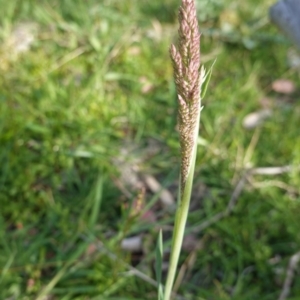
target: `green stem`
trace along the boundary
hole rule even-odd
[[[175,219],[174,230],[172,240],[172,244],[170,262],[165,289],[164,296],[164,300],[170,300],[178,263],[179,257],[181,250],[184,234],[188,214],[193,182],[194,172],[196,160],[197,150],[197,141],[199,128],[200,116],[200,112],[199,110],[197,125],[195,129],[194,138],[194,145],[191,160],[190,167],[188,175],[187,180],[182,192],[180,186],[178,195],[179,199]]]

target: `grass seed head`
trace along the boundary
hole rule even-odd
[[[194,145],[195,141],[195,131],[197,127],[198,114],[200,113],[200,90],[201,86],[200,75],[200,36],[196,11],[195,0],[182,0],[178,18],[179,20],[179,41],[177,49],[174,45],[171,45],[170,51],[174,72],[174,77],[178,96],[179,110],[178,117],[181,152],[181,181],[182,187],[184,187],[187,177]]]

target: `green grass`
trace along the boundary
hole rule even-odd
[[[0,55],[0,299],[49,299],[94,299],[105,300],[156,299],[156,289],[147,279],[136,276],[131,264],[149,278],[154,278],[155,245],[160,225],[164,228],[165,250],[170,244],[170,232],[167,226],[172,224],[173,210],[160,208],[157,196],[147,191],[144,201],[151,204],[151,210],[158,218],[154,225],[134,216],[136,200],[141,191],[124,180],[132,177],[134,172],[124,174],[129,167],[138,168],[141,174],[151,174],[176,195],[179,147],[176,129],[176,98],[168,47],[176,38],[178,1],[96,0],[0,1]],[[289,101],[271,91],[270,84],[277,78],[291,79],[300,88],[298,72],[286,65],[286,55],[289,45],[266,19],[267,8],[271,1],[215,1],[199,1],[199,17],[202,30],[202,59],[207,67],[217,58],[201,117],[201,138],[207,142],[199,146],[195,179],[195,189],[187,231],[191,231],[204,221],[224,209],[244,168],[300,164],[299,126],[300,122],[299,91],[289,97]],[[299,223],[300,206],[299,171],[273,176],[256,175],[245,186],[232,214],[201,232],[196,232],[196,239],[204,241],[203,249],[197,251],[196,261],[185,276],[178,293],[186,299],[199,299],[273,300],[279,297],[289,259],[300,248]],[[270,97],[274,115],[254,131],[242,128],[243,117],[261,108],[260,99]],[[16,54],[12,45],[13,33],[18,26],[29,27],[35,38],[28,52]],[[139,234],[143,235],[143,254],[133,255],[123,251],[120,245],[123,238]],[[295,276],[289,300],[300,297],[300,278]],[[288,190],[274,186],[274,180],[284,183]],[[266,183],[271,180],[268,186],[257,188],[254,183]],[[190,253],[182,251],[181,264]],[[229,33],[224,31],[225,22],[231,24]],[[118,183],[125,186],[126,194]],[[228,11],[235,14],[228,17]]]

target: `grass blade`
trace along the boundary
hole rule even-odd
[[[158,300],[163,300],[163,294],[162,275],[162,269],[163,251],[162,232],[162,230],[160,230],[157,242],[156,249],[156,262],[155,266],[156,272],[156,277],[158,284]]]
[[[206,93],[208,86],[208,85],[210,81],[213,68],[216,61],[216,58],[207,72],[205,72],[205,74],[201,88],[201,99],[203,99]]]

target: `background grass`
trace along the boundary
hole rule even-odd
[[[156,299],[156,289],[149,280],[154,277],[154,249],[159,227],[164,228],[165,249],[170,243],[173,210],[161,207],[159,195],[142,189],[143,176],[148,174],[154,177],[176,197],[179,146],[176,128],[176,98],[168,50],[170,43],[176,40],[178,1],[116,0],[0,1],[0,164],[0,299]],[[298,165],[300,160],[300,139],[299,72],[287,65],[288,43],[268,21],[268,8],[273,1],[246,1],[212,0],[198,2],[199,18],[202,35],[202,62],[207,66],[217,59],[201,119],[201,144],[199,148],[195,180],[195,190],[187,230],[195,242],[201,241],[202,248],[183,251],[181,263],[191,254],[195,255],[193,267],[186,273],[178,292],[182,299],[202,299],[273,300],[279,297],[289,258],[300,249],[299,221],[300,207],[299,172],[292,172],[274,177],[254,176],[245,186],[231,215],[200,232],[197,226],[225,208],[236,184],[247,167]],[[262,99],[266,99],[272,110],[272,117],[254,130],[243,129],[242,122],[247,114],[262,108]],[[272,91],[271,84],[277,77],[295,81],[296,93],[284,97]],[[122,239],[132,236],[141,236],[143,241],[142,251],[132,253],[122,250]],[[300,299],[300,279],[296,275],[289,299]],[[28,51],[17,52],[17,48],[28,35],[34,39]],[[137,200],[148,214],[148,218],[138,216]]]

